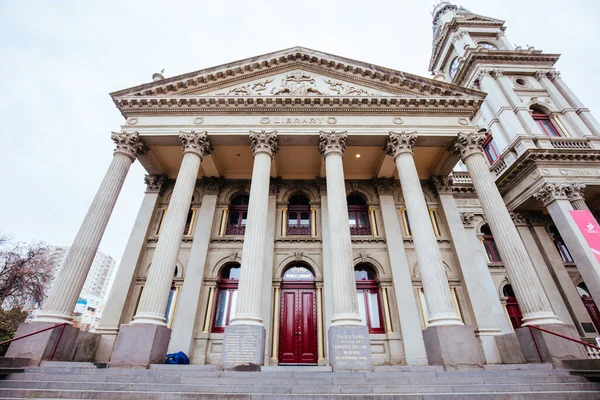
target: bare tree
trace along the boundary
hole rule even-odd
[[[53,266],[47,258],[47,247],[44,243],[36,242],[28,244],[24,243],[14,243],[5,235],[0,235],[0,305],[9,308],[15,307],[19,308],[30,307],[41,304],[45,297],[46,289],[53,276]]]

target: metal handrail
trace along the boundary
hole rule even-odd
[[[26,338],[40,333],[60,327],[62,327],[61,332],[55,346],[51,356],[50,361],[52,361],[54,357],[58,347],[63,335],[65,327],[71,324],[67,323],[62,323],[57,325],[33,332],[16,338],[11,339],[6,341],[0,342],[0,345],[2,345]]]
[[[529,330],[541,363],[544,362],[536,340],[533,334],[532,328],[545,332],[558,337],[589,347],[600,350],[600,347],[596,346],[590,344],[570,337],[554,332],[538,327],[539,326],[528,325]]]

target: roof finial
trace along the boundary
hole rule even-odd
[[[153,81],[165,80],[163,79],[165,79],[163,75],[162,74],[164,73],[165,69],[163,68],[160,73],[154,73],[152,76]]]

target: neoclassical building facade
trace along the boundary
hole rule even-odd
[[[596,231],[600,204],[600,125],[553,69],[559,56],[531,48],[514,47],[505,37],[505,23],[442,1],[434,10],[434,34],[430,70],[435,78],[426,78],[301,47],[292,48],[170,78],[155,74],[151,82],[110,94],[125,119],[122,131],[111,135],[118,147],[51,294],[33,324],[67,323],[131,163],[139,161],[146,170],[146,190],[101,321],[95,360],[118,365],[146,365],[160,361],[167,352],[184,351],[194,364],[216,364],[229,368],[266,365],[331,365],[337,370],[364,370],[376,365],[444,365],[450,369],[466,365],[525,362],[528,355],[521,328],[531,324],[590,342],[600,331],[600,261],[575,218],[587,218]],[[587,357],[577,348],[566,351],[574,357]]]

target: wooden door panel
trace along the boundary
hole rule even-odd
[[[316,308],[315,289],[310,289],[308,290],[302,290],[298,299],[300,302],[300,307],[298,315],[298,322],[301,329],[302,335],[299,336],[299,350],[298,348],[299,363],[316,364],[318,359],[317,352],[316,317]]]
[[[297,348],[297,337],[295,334],[296,330],[297,298],[298,294],[296,290],[283,290],[281,296],[281,303],[279,349],[279,363],[298,363]]]

